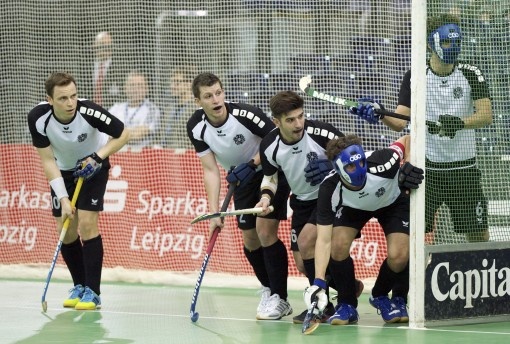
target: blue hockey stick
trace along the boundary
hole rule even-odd
[[[192,322],[196,322],[199,317],[199,313],[195,311],[198,297],[199,291],[206,268],[213,249],[215,244],[216,239],[219,233],[219,226],[214,231],[211,238],[206,251],[198,277],[194,290],[191,303],[190,312],[190,317]],[[225,212],[227,209],[237,184],[231,183],[229,186],[228,190],[221,208],[220,212]]]

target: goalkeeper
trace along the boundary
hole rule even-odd
[[[187,122],[187,132],[202,165],[205,189],[207,194],[210,212],[218,212],[221,181],[218,163],[228,172],[231,166],[236,166],[227,176],[227,182],[238,184],[233,196],[236,209],[252,208],[259,200],[262,175],[259,154],[259,144],[263,137],[274,129],[274,125],[268,116],[260,109],[252,105],[225,101],[225,95],[222,83],[216,75],[209,73],[197,75],[191,84],[196,103],[201,109],[197,110]],[[287,300],[288,257],[285,245],[278,237],[279,221],[287,219],[287,202],[289,191],[285,178],[281,177],[279,185],[279,191],[275,197],[274,211],[266,216],[244,215],[237,216],[237,223],[242,232],[245,255],[262,286],[260,303],[257,308],[256,318],[260,320],[277,320],[293,312]],[[210,221],[210,235],[218,227],[223,228],[222,218],[215,218]]]
[[[66,217],[72,218],[61,248],[62,256],[70,272],[74,285],[62,306],[81,310],[94,310],[101,307],[100,290],[103,256],[103,243],[98,227],[99,211],[103,211],[103,200],[109,173],[110,164],[108,157],[123,147],[129,139],[129,132],[120,120],[98,105],[86,99],[78,99],[76,83],[73,77],[66,73],[53,73],[45,82],[47,102],[42,102],[32,109],[28,115],[28,124],[33,143],[40,157],[43,169],[51,187],[52,211],[57,220],[57,227],[60,232]],[[75,187],[75,180],[81,176],[86,181],[77,200],[76,209],[72,209],[69,195],[73,194]]]
[[[336,173],[329,173],[320,186],[317,204],[317,239],[315,247],[315,281],[305,292],[304,297],[307,308],[311,310],[313,301],[317,299],[317,309],[312,310],[317,314],[322,313],[327,305],[326,288],[326,268],[329,267],[330,274],[338,287],[338,304],[334,315],[329,318],[329,323],[333,325],[344,325],[358,322],[356,289],[355,285],[354,264],[349,252],[353,240],[360,237],[362,229],[371,218],[377,218],[385,234],[387,243],[387,257],[382,263],[369,301],[379,312],[386,323],[408,322],[408,314],[406,308],[406,300],[409,287],[409,272],[408,268],[409,252],[409,189],[417,189],[423,178],[423,171],[407,162],[399,167],[408,152],[409,136],[404,136],[387,148],[375,151],[371,154],[366,154],[361,146],[361,141],[356,135],[348,135],[330,141],[327,146],[327,157],[332,161]],[[392,291],[392,299],[387,295]]]
[[[430,59],[427,63],[427,85],[426,120],[437,123],[428,126],[426,137],[426,171],[427,175],[426,192],[426,231],[430,233],[433,229],[435,214],[443,203],[449,208],[455,232],[464,233],[469,242],[488,241],[489,237],[487,218],[487,202],[481,186],[481,174],[476,165],[475,129],[486,127],[491,124],[493,118],[489,90],[485,77],[477,66],[456,60],[461,52],[462,34],[458,18],[449,14],[427,18],[427,46],[431,54]],[[411,74],[409,70],[405,75],[401,85],[396,113],[410,116],[411,98]],[[371,123],[376,123],[380,118],[374,113],[374,109],[383,105],[364,99],[351,111]],[[385,117],[381,120],[394,131],[402,131],[407,121]]]

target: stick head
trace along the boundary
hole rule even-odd
[[[302,77],[299,82],[299,86],[302,91],[306,93],[306,91],[311,83],[312,82],[311,75],[307,75],[307,76]]]
[[[42,303],[42,308],[44,313],[46,313],[47,309],[47,303],[48,302],[44,301]]]
[[[199,313],[198,312],[194,312],[193,314],[193,311],[190,315],[191,321],[195,323],[195,321],[196,323],[199,317]]]

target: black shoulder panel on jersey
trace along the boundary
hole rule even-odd
[[[411,108],[411,89],[410,85],[411,77],[411,72],[409,69],[405,74],[402,81],[399,92],[398,99],[398,105],[402,105]]]
[[[374,151],[371,155],[367,157],[367,165],[369,173],[377,175],[384,178],[392,178],[398,173],[400,166],[400,158],[399,154],[390,148],[386,148]]]
[[[89,100],[84,99],[82,100],[78,100],[77,106],[77,110],[88,123],[93,127],[98,129],[98,130],[107,134],[114,138],[120,137],[124,129],[124,123],[116,117],[100,106]]]
[[[264,174],[268,175],[272,175],[274,173],[268,173],[268,169],[273,172],[269,165],[268,160],[265,153],[270,145],[274,143],[277,139],[276,146],[271,155],[271,158],[274,162],[276,159],[276,155],[278,151],[280,141],[279,134],[279,130],[277,127],[264,137],[260,143],[260,156],[262,164],[264,170]]]
[[[233,103],[225,102],[226,107],[228,112],[230,113],[242,124],[255,135],[261,137],[265,137],[275,126],[269,117],[259,108],[255,106],[249,104],[241,103]]]
[[[28,113],[27,118],[29,130],[32,138],[32,142],[35,147],[40,148],[44,148],[50,145],[49,139],[43,134],[38,132],[37,127],[37,122],[42,116],[47,115],[47,117],[44,122],[44,132],[46,132],[46,128],[49,122],[51,114],[51,105],[46,102],[42,102],[37,105]]]
[[[328,142],[336,137],[342,137],[345,135],[332,125],[329,123],[317,120],[310,120],[306,119],[305,122],[305,130],[309,136],[321,146],[325,149]]]
[[[471,88],[472,99],[475,100],[487,98],[490,98],[490,94],[488,86],[485,78],[483,74],[480,69],[476,66],[470,64],[459,62],[457,67],[462,73],[467,80]]]

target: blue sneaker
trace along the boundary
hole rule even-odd
[[[78,302],[79,302],[82,297],[84,292],[84,288],[82,285],[78,284],[71,289],[69,290],[69,294],[68,298],[64,300],[63,305],[63,307],[70,308],[74,308]]]
[[[392,297],[391,302],[396,305],[399,310],[401,314],[400,321],[398,322],[403,323],[408,323],[409,321],[409,316],[407,310],[407,305],[405,299],[402,297]]]
[[[75,309],[78,310],[95,310],[101,308],[101,301],[99,296],[92,290],[88,287],[85,287],[84,293],[80,301],[76,304]]]
[[[336,311],[335,314],[330,317],[328,321],[331,325],[345,325],[350,324],[357,323],[359,318],[357,310],[352,305],[341,303],[335,307]]]
[[[380,296],[375,298],[371,296],[369,299],[369,303],[378,310],[378,314],[380,314],[386,323],[393,323],[400,322],[401,314],[400,310],[395,304],[391,302],[388,296]]]

